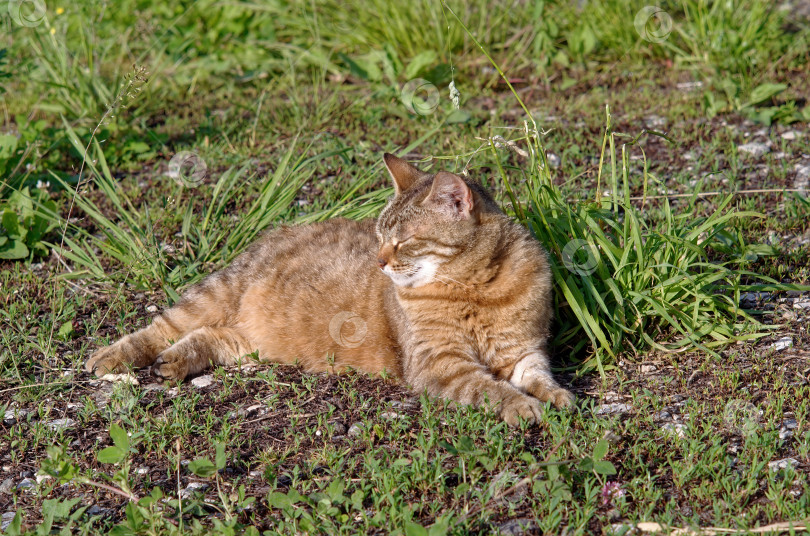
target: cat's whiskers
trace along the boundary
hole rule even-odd
[[[445,284],[449,286],[448,282],[443,280],[442,277],[443,278],[450,281],[455,283],[465,288],[469,288],[469,285],[463,283],[455,279],[451,278],[448,276],[439,276],[438,274],[434,274],[434,279]]]

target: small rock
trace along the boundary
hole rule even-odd
[[[105,508],[100,507],[95,504],[89,507],[85,512],[85,514],[91,517],[100,516],[106,516],[111,514],[113,510]]]
[[[21,409],[9,409],[4,412],[4,425],[11,426],[24,419],[33,412]]]
[[[146,307],[146,311],[152,313],[154,313],[158,311],[158,307],[154,305],[149,305]]]
[[[360,423],[355,423],[350,426],[348,431],[347,434],[352,437],[356,437],[361,435],[363,431],[363,425]]]
[[[172,387],[174,388],[167,389],[165,392],[166,396],[170,398],[176,397],[179,393],[179,388],[177,387]]]
[[[596,414],[599,415],[620,415],[624,414],[633,413],[634,409],[630,405],[622,403],[611,403],[609,404],[603,404],[598,407]]]
[[[180,491],[180,497],[183,499],[188,499],[192,497],[195,492],[203,492],[210,486],[206,483],[202,482],[191,482],[187,487]]]
[[[402,414],[395,412],[382,412],[380,415],[381,418],[389,420],[400,419],[407,418],[407,415]]]
[[[661,116],[656,115],[652,115],[645,118],[644,121],[645,126],[650,129],[662,129],[666,127],[667,122],[665,118]]]
[[[163,384],[154,382],[148,384],[143,387],[144,392],[157,391],[161,391],[166,390],[166,386]]]
[[[36,480],[37,484],[39,484],[46,480],[50,479],[51,477],[50,475],[44,474],[37,474],[36,476]]]
[[[757,142],[751,142],[746,144],[740,145],[737,148],[738,152],[749,154],[755,157],[760,157],[770,152],[770,148],[765,144]]]
[[[784,350],[793,346],[793,342],[791,337],[782,337],[772,344],[770,347],[776,351]]]
[[[768,466],[771,471],[777,471],[787,469],[788,467],[793,468],[797,467],[800,463],[794,458],[784,458],[786,459],[776,460],[768,463]]]
[[[683,424],[671,423],[667,423],[660,428],[668,434],[673,435],[679,438],[685,438],[686,436],[687,426]]]
[[[788,418],[783,421],[782,426],[788,429],[793,429],[797,428],[798,424],[797,425],[797,420],[793,418]]]
[[[5,531],[7,527],[11,524],[17,512],[4,512],[0,518],[0,530]]]
[[[649,373],[653,372],[657,370],[657,367],[654,365],[641,365],[640,369],[641,373]]]
[[[690,91],[699,89],[703,87],[703,81],[693,81],[691,82],[684,82],[676,84],[676,88],[682,91]]]
[[[653,415],[653,420],[663,421],[672,420],[672,414],[665,410],[663,410]]]
[[[73,427],[76,423],[76,421],[70,418],[64,418],[62,419],[56,419],[46,424],[47,427],[53,430],[58,431],[64,430]]]
[[[520,518],[509,520],[497,526],[497,534],[507,536],[521,536],[535,531],[538,527],[537,523],[532,518]]]
[[[214,383],[214,379],[212,375],[202,375],[204,376],[199,376],[190,381],[192,385],[198,388],[204,388],[209,386]]]
[[[260,470],[249,471],[249,476],[253,478],[263,478],[264,474],[264,471]]]
[[[749,309],[757,306],[757,305],[760,300],[766,300],[770,298],[771,294],[767,292],[749,292],[741,294],[740,299],[740,306]]]
[[[12,478],[7,478],[1,483],[0,484],[0,494],[10,494],[14,487]]]
[[[561,157],[555,153],[547,152],[547,160],[549,167],[556,169],[560,167],[561,163]]]
[[[135,473],[141,475],[147,474],[150,472],[151,468],[148,466],[142,466],[135,469]]]
[[[793,435],[793,431],[789,429],[782,427],[779,432],[779,439],[781,440],[785,440],[791,438]]]
[[[335,422],[334,424],[333,422],[333,436],[340,436],[345,435],[347,431],[346,427],[343,423],[339,422]]]
[[[139,381],[134,375],[126,373],[124,374],[118,374],[111,373],[100,376],[100,380],[112,383],[123,383],[131,385],[139,385]]]
[[[806,310],[810,309],[810,301],[801,301],[799,302],[794,302],[793,307],[796,309]]]
[[[21,490],[35,488],[36,486],[36,481],[32,478],[25,478],[18,484],[16,488],[17,490]]]
[[[781,134],[781,138],[790,141],[795,140],[801,137],[801,133],[795,130],[789,130],[787,131],[786,131]]]

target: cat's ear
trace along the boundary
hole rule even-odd
[[[456,219],[468,219],[474,208],[474,197],[472,191],[462,178],[457,175],[446,172],[440,172],[435,175],[430,192],[422,204],[437,208],[442,212]]]
[[[407,190],[424,175],[421,171],[404,160],[397,157],[389,153],[385,153],[383,157],[386,167],[393,180],[396,196]]]

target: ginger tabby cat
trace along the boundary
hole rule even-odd
[[[555,382],[549,370],[547,347],[551,317],[551,275],[545,251],[526,229],[505,215],[482,185],[449,172],[427,173],[388,153],[383,158],[394,183],[395,194],[377,220],[354,221],[338,219],[311,225],[279,228],[265,234],[228,266],[189,289],[177,304],[155,318],[150,325],[94,353],[85,368],[99,375],[148,365],[159,379],[179,380],[213,365],[231,365],[255,351],[260,360],[301,365],[309,371],[332,371],[352,368],[371,373],[390,372],[416,390],[464,404],[483,405],[487,398],[509,425],[516,425],[520,416],[533,422],[541,418],[543,400],[562,408],[571,404],[574,396]]]

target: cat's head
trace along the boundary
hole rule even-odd
[[[405,161],[387,153],[383,156],[385,164],[393,180],[395,194],[378,218],[376,230],[380,246],[377,262],[379,267],[396,285],[404,287],[418,287],[432,282],[438,278],[443,265],[456,261],[472,248],[478,239],[477,232],[485,215],[500,211],[491,197],[479,184],[452,173],[442,171],[435,174],[423,172]]]

